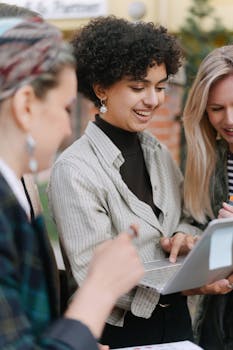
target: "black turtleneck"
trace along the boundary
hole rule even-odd
[[[114,126],[104,120],[97,114],[94,122],[111,140],[117,147],[121,152],[125,160],[120,169],[120,173],[123,180],[131,191],[138,197],[138,199],[150,205],[156,216],[158,217],[160,212],[159,208],[156,207],[153,202],[151,182],[149,176],[145,163],[142,149],[139,140],[138,134],[134,132],[127,131]]]

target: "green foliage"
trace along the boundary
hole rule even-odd
[[[43,209],[43,213],[45,220],[46,226],[48,233],[49,236],[52,241],[57,241],[58,239],[55,223],[53,221],[50,211],[48,207],[48,198],[46,193],[47,183],[42,183],[38,185],[38,187],[40,198]]]
[[[185,53],[185,57],[186,59],[184,68],[185,70],[186,81],[184,89],[183,106],[187,97],[188,91],[196,75],[199,66],[204,57],[215,48],[221,46],[229,44],[232,36],[226,29],[219,18],[215,14],[213,7],[210,4],[210,0],[193,0],[188,12],[186,20],[180,30],[180,40]],[[182,130],[181,141],[181,168],[184,169],[185,149],[185,140],[183,131]]]
[[[185,70],[187,82],[186,83],[186,89],[188,89],[194,80],[198,67],[203,58],[211,51],[215,48],[229,43],[230,39],[230,33],[225,28],[220,19],[215,15],[213,7],[210,4],[210,0],[193,0],[193,1],[184,24],[181,28],[180,33],[180,40],[185,52],[186,61]]]

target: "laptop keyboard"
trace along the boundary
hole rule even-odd
[[[147,263],[144,264],[145,270],[145,274],[143,278],[140,282],[140,284],[144,285],[161,290],[172,277],[175,273],[180,267],[182,265],[183,259],[181,258],[175,263],[170,263],[167,259],[159,260],[155,262],[151,262]]]

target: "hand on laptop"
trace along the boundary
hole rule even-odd
[[[233,216],[233,205],[231,205],[225,202],[223,202],[222,207],[219,211],[218,214],[218,218],[232,218]]]
[[[233,274],[232,274],[226,279],[222,279],[211,284],[208,284],[199,288],[183,291],[182,294],[187,295],[195,295],[212,294],[216,294],[214,295],[221,294],[226,294],[232,291],[233,289]]]
[[[178,232],[171,237],[165,237],[161,238],[160,242],[162,247],[165,252],[170,253],[170,254],[169,258],[170,262],[176,262],[176,260],[178,255],[185,255],[192,249],[198,238],[197,236],[194,236],[190,234],[185,234],[181,232]]]

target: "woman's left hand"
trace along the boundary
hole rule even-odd
[[[160,242],[162,247],[165,252],[170,253],[170,254],[169,258],[170,262],[176,262],[177,256],[180,255],[184,255],[186,254],[192,249],[198,238],[197,236],[194,236],[190,234],[185,234],[181,232],[177,232],[174,236],[170,237],[165,237],[161,238]]]
[[[223,279],[210,284],[208,284],[199,288],[197,288],[185,291],[182,292],[183,295],[205,295],[207,294],[216,295],[220,294],[221,295],[227,294],[233,290],[233,274],[226,279]]]
[[[233,206],[225,202],[223,202],[222,207],[219,211],[218,216],[218,218],[233,218]]]

